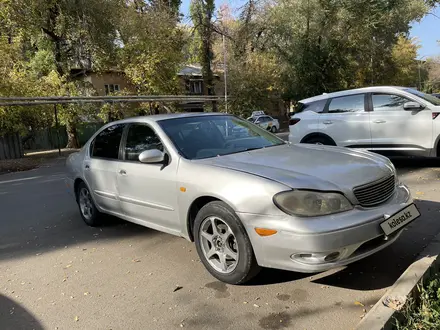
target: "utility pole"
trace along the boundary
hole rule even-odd
[[[225,97],[224,95],[225,101],[225,109],[226,113],[228,113],[228,109],[227,86],[227,58],[225,41],[225,37],[226,36],[222,35],[223,46],[224,60],[223,67],[224,65],[224,89]]]
[[[60,141],[59,128],[59,124],[57,110],[57,106],[58,105],[54,104],[54,112],[56,127],[57,142],[58,146],[58,151],[60,157],[61,155],[61,146]]]

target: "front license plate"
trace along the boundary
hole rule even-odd
[[[417,208],[413,203],[411,205],[403,209],[395,214],[391,216],[386,220],[380,224],[385,234],[385,235],[389,235],[394,232],[402,228],[420,216],[420,214]]]

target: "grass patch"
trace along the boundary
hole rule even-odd
[[[403,317],[403,321],[399,322],[397,319],[395,329],[398,330],[431,330],[440,329],[440,273],[436,273],[429,281],[428,284],[419,288],[420,293],[418,299],[410,301],[406,310],[402,312]]]

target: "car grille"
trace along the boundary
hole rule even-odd
[[[374,206],[382,203],[389,199],[393,195],[395,188],[395,177],[393,174],[392,176],[385,178],[379,180],[374,182],[357,187],[353,189],[354,194],[361,206],[368,207]]]

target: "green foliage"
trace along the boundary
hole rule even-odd
[[[177,28],[175,16],[170,15],[168,11],[153,10],[140,14],[133,7],[129,7],[125,9],[123,20],[124,25],[121,25],[120,32],[122,41],[124,46],[119,49],[119,53],[121,60],[121,67],[125,72],[131,83],[135,86],[139,93],[148,94],[177,94],[180,90],[180,85],[176,74],[179,70],[181,65],[184,61],[182,50],[183,46],[183,33],[181,29]]]
[[[438,272],[430,281],[427,286],[421,288],[420,296],[417,304],[413,301],[404,312],[405,321],[402,323],[396,320],[396,329],[401,330],[421,330],[440,329],[440,275]]]

